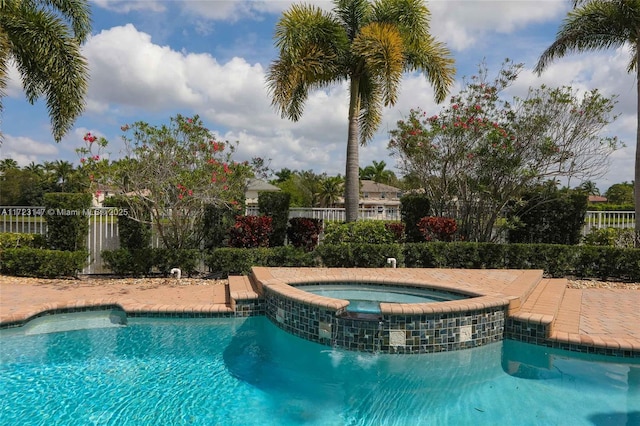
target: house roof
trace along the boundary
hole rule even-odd
[[[609,200],[607,198],[602,196],[596,195],[589,195],[588,200],[589,203],[605,203]]]
[[[269,191],[271,192],[280,191],[280,188],[262,180],[256,179],[248,179],[246,189],[246,191],[254,191],[258,192],[263,191]]]
[[[383,193],[390,192],[388,193],[396,192],[400,192],[400,189],[392,186],[380,183],[375,182],[371,180],[361,180],[361,192],[379,193]]]

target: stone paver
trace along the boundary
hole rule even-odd
[[[264,282],[309,282],[309,278],[333,281],[364,280],[386,283],[422,283],[439,288],[452,289],[493,298],[504,297],[510,301],[509,308],[510,314],[527,315],[532,319],[554,317],[551,340],[579,345],[591,345],[640,351],[640,291],[617,289],[567,289],[559,292],[559,280],[543,280],[535,278],[539,271],[413,269],[387,269],[369,270],[365,269],[289,268],[254,268],[254,272]],[[100,280],[58,280],[28,279],[0,276],[0,324],[21,321],[44,311],[64,308],[116,304],[129,312],[229,312],[233,309],[227,300],[227,290],[222,281],[159,279]],[[250,293],[252,289],[242,280],[238,290]],[[554,297],[561,297],[559,303]]]

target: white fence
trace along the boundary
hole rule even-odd
[[[289,218],[300,217],[318,219],[322,219],[323,222],[332,221],[344,222],[346,217],[344,208],[289,208]],[[399,208],[386,208],[380,207],[378,208],[359,209],[359,219],[368,220],[382,220],[397,221],[401,220]],[[259,210],[257,206],[250,206],[245,209],[245,215],[259,215]]]
[[[101,251],[117,249],[119,245],[117,217],[112,208],[92,208],[75,214],[86,215],[90,223],[87,241],[87,247],[89,251],[89,264],[81,273],[85,274],[101,274],[111,272],[102,264]],[[10,232],[46,234],[47,227],[45,216],[55,214],[65,214],[65,211],[47,211],[42,207],[0,206],[0,232]],[[593,229],[606,228],[635,228],[635,213],[631,211],[587,211],[585,218],[585,224],[583,228],[583,236]],[[337,208],[326,209],[316,208],[291,208],[289,217],[304,217],[321,219],[325,222],[330,221],[345,221],[345,209]],[[360,219],[400,220],[399,210],[386,210],[381,212],[377,209],[361,209],[359,215]],[[245,210],[247,215],[258,215],[258,208],[249,207]],[[157,247],[159,243],[158,238],[153,238],[152,246]]]
[[[618,228],[625,229],[623,228],[635,229],[635,211],[586,211],[585,220],[583,228],[583,235],[588,234],[592,229],[611,228]]]

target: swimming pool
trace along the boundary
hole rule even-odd
[[[464,299],[470,296],[426,288],[367,284],[352,284],[318,283],[320,284],[295,285],[295,288],[318,295],[332,298],[349,300],[349,304],[346,308],[347,312],[368,313],[381,313],[380,303],[432,303]]]
[[[20,329],[3,330],[0,336],[0,411],[4,425],[75,425],[98,424],[127,425],[156,424],[233,425],[385,425],[447,424],[466,425],[505,424],[532,425],[548,424],[597,425],[638,424],[640,420],[640,361],[587,356],[509,341],[500,342],[463,351],[407,356],[351,352],[332,348],[291,336],[264,317],[243,318],[171,319],[128,318],[128,326],[27,335]]]

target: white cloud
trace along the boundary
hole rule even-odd
[[[23,92],[21,76],[13,60],[11,60],[8,65],[7,70],[7,85],[4,89],[4,95],[11,97],[19,97],[23,96],[24,92]]]
[[[472,1],[460,0],[444,1],[426,2],[432,14],[431,25],[432,34],[438,39],[447,43],[449,47],[455,50],[465,50],[479,43],[482,38],[490,33],[509,34],[530,24],[546,22],[555,19],[565,13],[568,8],[567,2],[562,0],[536,1],[523,0],[519,1],[489,0]]]
[[[15,136],[8,134],[3,134],[4,139],[0,147],[0,158],[11,158],[17,162],[20,167],[27,166],[31,161],[38,163],[44,160],[54,160],[58,154],[58,150],[55,145],[39,142],[28,137],[19,136]]]
[[[163,1],[149,0],[93,0],[91,1],[101,8],[120,13],[128,13],[132,11],[143,11],[162,12],[166,10]]]

